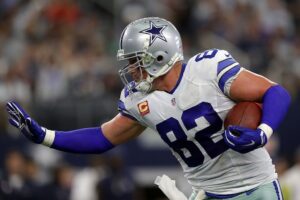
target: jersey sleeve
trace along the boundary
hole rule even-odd
[[[120,98],[118,102],[118,110],[121,115],[129,118],[133,120],[138,121],[136,117],[134,115],[130,110],[130,105],[127,104],[129,104],[128,101],[129,92],[124,88],[121,93]]]
[[[227,96],[229,96],[230,88],[233,81],[237,78],[239,74],[243,69],[237,61],[225,50],[214,49],[210,49],[203,52],[194,56],[194,57],[189,60],[188,64],[192,67],[191,72],[191,76],[196,78],[208,84],[214,84],[218,90]]]
[[[216,81],[220,89],[224,94],[229,95],[230,88],[232,83],[237,77],[238,75],[243,69],[240,65],[227,51],[223,50],[218,50],[218,52],[216,56],[216,77]]]

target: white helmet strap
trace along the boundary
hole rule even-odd
[[[152,76],[151,76],[148,74],[146,78],[146,79],[143,80],[137,83],[137,85],[135,87],[138,91],[142,92],[147,93],[151,90],[152,86],[152,83],[155,78]]]

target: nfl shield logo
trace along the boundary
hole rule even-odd
[[[171,102],[174,107],[176,105],[176,101],[175,98],[172,98]]]

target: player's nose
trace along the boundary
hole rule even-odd
[[[135,80],[140,77],[137,76],[139,75],[139,71],[138,68],[134,67],[132,67],[129,72],[132,78]]]

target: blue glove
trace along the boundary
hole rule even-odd
[[[263,146],[267,143],[267,137],[265,133],[261,129],[257,129],[255,130],[238,126],[230,126],[225,130],[224,135],[224,139],[226,144],[232,149],[238,152],[243,153],[247,153],[253,150]]]
[[[20,132],[33,142],[38,144],[42,143],[45,137],[45,130],[43,130],[41,126],[36,122],[24,111],[22,107],[15,102],[11,101],[6,104],[6,108],[9,115],[9,123],[20,130]]]

